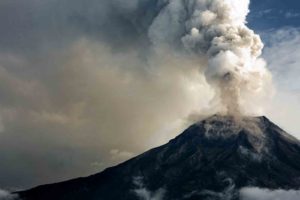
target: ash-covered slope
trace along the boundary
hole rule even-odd
[[[42,186],[19,193],[20,197],[25,200],[131,200],[139,199],[172,200],[178,199],[199,200],[232,200],[239,199],[239,189],[245,187],[257,187],[275,189],[300,189],[300,142],[288,134],[264,117],[250,118],[243,118],[235,121],[232,117],[213,116],[190,127],[180,135],[165,145],[151,150],[115,167],[109,168],[98,174],[89,177],[77,179],[60,183]]]

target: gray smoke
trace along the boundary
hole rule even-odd
[[[190,0],[184,1],[178,0],[168,1],[168,5],[163,8],[150,27],[149,31],[149,35],[155,46],[159,46],[166,41],[174,41],[178,36],[185,50],[195,55],[199,60],[198,64],[205,75],[207,81],[215,90],[217,99],[221,102],[222,106],[219,111],[224,113],[231,114],[247,113],[246,107],[251,104],[252,98],[262,95],[271,82],[271,77],[265,66],[265,61],[258,57],[261,55],[263,44],[259,36],[246,26],[246,17],[249,11],[249,0],[242,0],[238,1],[232,0]]]
[[[2,163],[0,167],[0,184],[5,187],[25,188],[49,182],[56,182],[78,176],[88,175],[127,159],[154,146],[162,144],[183,130],[192,121],[200,120],[197,114],[210,115],[219,112],[257,114],[260,110],[270,76],[258,56],[262,46],[258,37],[245,26],[245,17],[248,11],[248,1],[158,0],[42,0],[0,0],[0,147]],[[133,144],[132,141],[141,141]]]

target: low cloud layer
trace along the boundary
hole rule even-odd
[[[300,191],[294,190],[274,190],[255,188],[245,188],[240,191],[240,196],[241,200],[298,200],[300,195]]]
[[[165,195],[166,191],[165,189],[161,188],[153,192],[149,191],[145,186],[143,182],[143,178],[141,177],[135,177],[133,180],[133,182],[136,187],[133,191],[140,200],[163,200]]]
[[[18,196],[16,195],[14,195],[4,190],[1,190],[0,188],[0,200],[18,200]]]

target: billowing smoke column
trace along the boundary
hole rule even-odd
[[[266,72],[265,63],[258,58],[261,54],[263,46],[259,36],[257,35],[245,25],[246,19],[248,12],[249,0],[192,0],[186,1],[189,15],[189,19],[186,22],[186,29],[191,31],[181,39],[186,49],[201,55],[207,55],[208,59],[207,67],[205,71],[206,77],[209,83],[216,85],[220,92],[222,102],[225,107],[228,114],[235,114],[240,113],[240,98],[242,90],[259,90],[261,86],[261,80]]]
[[[216,91],[216,97],[221,101],[222,105],[221,112],[231,115],[242,114],[245,106],[245,99],[250,96],[254,97],[263,91],[266,79],[270,77],[263,59],[259,58],[262,52],[263,44],[259,36],[246,26],[246,17],[249,11],[249,0],[175,0],[169,1],[168,8],[161,12],[166,12],[178,21],[183,20],[182,27],[183,31],[178,28],[172,28],[176,31],[182,31],[180,39],[183,47],[189,52],[201,57],[201,67],[205,66],[204,73],[207,81]],[[160,20],[163,20],[167,17],[161,17]]]

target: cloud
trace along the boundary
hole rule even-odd
[[[110,151],[111,157],[111,159],[114,160],[121,161],[119,160],[123,161],[124,159],[124,161],[129,159],[133,157],[134,155],[133,153],[125,151],[121,151],[118,149],[113,149]]]
[[[0,133],[2,133],[5,129],[4,125],[2,121],[2,117],[0,115]]]
[[[195,112],[208,105],[213,93],[203,80],[192,60],[187,60],[179,55],[166,52],[155,54],[155,58],[145,61],[140,57],[138,49],[120,53],[114,52],[113,48],[93,39],[82,38],[71,45],[65,47],[57,52],[31,58],[12,55],[10,60],[6,60],[0,68],[0,89],[1,93],[0,102],[0,111],[4,129],[0,136],[0,147],[2,159],[4,164],[0,166],[1,179],[0,184],[10,187],[28,187],[39,184],[60,181],[81,175],[89,175],[107,167],[118,163],[149,148],[165,142],[171,137],[180,132],[187,124],[186,118],[190,113]],[[111,149],[119,149],[117,154],[111,154]],[[104,163],[99,167],[92,163]]]
[[[300,100],[300,86],[298,80],[300,73],[299,69],[300,61],[299,57],[300,53],[300,31],[298,28],[289,27],[265,33],[268,36],[266,40],[267,45],[265,48],[263,55],[267,61],[270,69],[272,73],[276,89],[276,93],[267,110],[266,114],[283,128],[289,132],[300,138],[299,132],[300,130],[296,119],[300,113],[299,98]]]
[[[150,191],[144,186],[143,179],[142,177],[135,177],[133,180],[134,184],[137,188],[132,191],[138,196],[140,200],[163,200],[166,192],[165,189],[161,188],[153,192]]]
[[[224,180],[224,177],[221,178],[224,174],[225,173],[221,172],[219,173],[221,179],[219,181],[224,183],[227,185],[222,191],[218,191],[208,190],[207,189],[198,191],[196,190],[184,195],[183,199],[206,199],[223,200],[227,200],[236,199],[237,195],[235,184],[231,178],[225,178]]]
[[[1,190],[0,188],[0,200],[18,200],[18,196],[16,195],[11,194],[8,192],[4,190]]]
[[[183,130],[191,122],[189,117],[191,113],[211,114],[217,110],[219,106],[214,106],[215,110],[209,109],[215,92],[206,82],[199,65],[199,58],[182,52],[178,46],[181,41],[175,25],[172,33],[162,29],[160,36],[165,36],[163,32],[170,36],[166,43],[159,48],[154,45],[160,27],[158,21],[154,22],[158,14],[167,3],[159,0],[145,0],[141,1],[131,0],[125,2],[118,0],[47,0],[43,1],[29,0],[25,3],[21,0],[3,0],[0,4],[0,81],[0,113],[1,119],[0,150],[3,163],[0,167],[0,185],[17,188],[28,188],[39,184],[55,182],[79,176],[83,176],[98,172],[107,167],[123,161],[154,146],[162,144]],[[179,23],[177,27],[183,30],[183,23]],[[174,16],[179,8],[174,5]],[[171,19],[165,16],[166,23]]]
[[[241,200],[298,200],[300,195],[300,191],[294,190],[273,190],[257,188],[244,188],[240,190],[240,196]]]
[[[260,101],[256,101],[256,107],[252,106],[252,98],[257,96],[261,97],[264,92],[270,88],[271,77],[268,71],[265,67],[265,62],[259,57],[263,46],[259,36],[246,26],[246,17],[249,11],[248,7],[250,2],[248,0],[236,1],[169,1],[163,10],[162,9],[152,23],[149,29],[149,36],[151,41],[157,49],[162,46],[172,46],[176,44],[180,50],[199,58],[198,65],[208,82],[215,92],[215,97],[219,103],[219,112],[234,114],[258,114],[254,112],[258,110]],[[171,28],[166,29],[162,28],[167,26]]]
[[[265,10],[261,10],[257,11],[257,14],[252,17],[258,18],[267,17],[269,17],[270,16],[273,11],[274,13],[274,10],[272,9],[263,9]]]
[[[290,27],[285,28],[265,33],[269,35],[267,42],[269,45],[265,47],[264,52],[264,57],[268,60],[269,67],[272,71],[273,76],[276,80],[277,86],[283,89],[288,90],[294,90],[300,87],[296,82],[299,71],[297,67],[300,61],[298,57],[300,50],[299,46],[300,42],[300,30],[297,28]]]
[[[286,12],[285,15],[285,17],[289,19],[292,18],[296,18],[300,17],[300,13],[292,12]]]
[[[139,188],[141,189],[136,189],[135,192],[137,196],[138,196],[140,200],[163,200],[163,198],[165,191],[163,190],[162,189],[157,191],[153,193],[148,190],[144,188]]]

